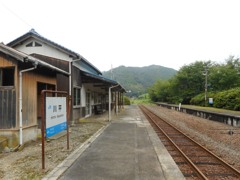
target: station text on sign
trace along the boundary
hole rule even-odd
[[[66,97],[46,97],[46,137],[50,137],[64,130],[66,130],[67,126],[67,114],[66,101]]]

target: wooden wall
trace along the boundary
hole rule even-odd
[[[0,129],[12,129],[16,128],[16,123],[17,119],[16,113],[18,112],[17,109],[16,98],[17,100],[17,93],[16,89],[17,81],[17,65],[14,59],[11,58],[1,53],[0,54],[0,68],[14,67],[15,71],[14,78],[14,86],[0,86]]]
[[[39,111],[41,104],[41,99],[38,95],[37,90],[37,83],[39,82],[54,85],[56,85],[56,77],[51,77],[39,74],[34,73],[34,71],[28,71],[30,72],[23,73],[23,127],[31,126],[33,125],[37,125],[37,119],[40,114],[39,115]]]
[[[0,129],[18,129],[19,127],[19,71],[22,70],[18,67],[21,62],[10,57],[0,53],[0,68],[15,67],[14,82],[14,87],[8,87],[0,86]],[[33,126],[37,125],[37,118],[39,114],[40,98],[37,91],[37,84],[38,82],[52,85],[56,86],[56,75],[52,74],[48,76],[46,72],[39,70],[32,70],[34,71],[25,72],[23,73],[22,86],[22,96],[23,94],[22,100],[23,108],[22,106],[23,118],[23,127]],[[7,105],[6,105],[5,101],[8,101]],[[22,69],[26,69],[23,66]]]

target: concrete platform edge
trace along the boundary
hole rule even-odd
[[[181,180],[185,180],[185,178],[172,158],[168,152],[165,147],[162,143],[159,138],[150,124],[147,119],[145,119],[145,123],[148,125],[146,126],[149,137],[152,143],[157,156],[162,169],[164,174],[165,179],[170,180],[177,180],[175,179]]]
[[[102,134],[102,132],[112,123],[110,123],[100,129],[88,139],[80,146],[74,151],[62,162],[48,174],[44,177],[43,176],[42,180],[56,180],[71,166],[84,151],[90,146],[92,142],[96,140],[98,136]]]

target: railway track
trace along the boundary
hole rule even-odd
[[[139,106],[142,111],[149,121],[158,135],[160,139],[165,146],[176,163],[179,167],[186,179],[232,179],[230,180],[236,179],[240,179],[240,172],[236,169],[228,164],[223,160],[215,155],[188,136],[167,122],[162,119],[150,110],[144,106]]]

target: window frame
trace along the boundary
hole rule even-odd
[[[42,43],[40,43],[36,41],[32,41],[30,42],[24,46],[28,47],[42,47],[43,46]]]
[[[81,87],[75,86],[73,88],[73,107],[81,107]]]
[[[42,47],[42,44],[36,41],[34,43],[34,47]]]
[[[15,68],[14,66],[10,66],[8,67],[0,67],[0,87],[14,87],[15,85]],[[12,84],[3,85],[5,81],[8,81],[4,78],[7,78],[4,76],[10,75],[9,73],[11,73],[11,76],[13,79],[11,80]],[[9,70],[9,72],[4,72],[4,70]]]
[[[28,47],[34,47],[34,42],[32,41],[30,42],[24,46]]]

